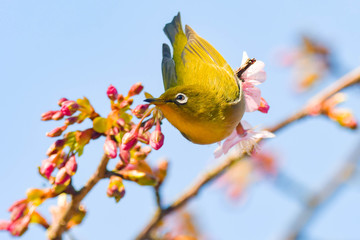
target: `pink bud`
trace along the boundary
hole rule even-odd
[[[13,203],[11,207],[10,207],[8,211],[11,212],[11,218],[10,216],[11,221],[15,221],[21,217],[22,217],[24,213],[27,208],[27,199],[22,199]]]
[[[144,125],[143,130],[143,132],[147,132],[149,130],[154,126],[155,122],[155,118],[150,118],[152,119],[147,120]]]
[[[107,90],[107,96],[108,96],[110,100],[115,101],[117,99],[118,93],[116,88],[112,85],[110,85]]]
[[[8,226],[8,231],[14,236],[20,236],[28,229],[28,225],[29,225],[31,219],[30,215],[25,215],[25,216],[11,223],[9,227]]]
[[[104,151],[107,156],[112,159],[115,158],[116,158],[117,154],[117,146],[116,142],[110,139],[111,138],[106,138],[104,145]]]
[[[114,176],[113,175],[110,179],[110,181],[107,190],[107,195],[110,197],[114,197],[117,203],[124,195],[125,193],[125,188],[120,177]]]
[[[62,98],[58,100],[58,105],[61,107],[63,103],[64,102],[69,100],[66,98]]]
[[[129,106],[133,103],[133,99],[129,99],[122,101],[119,106],[119,108],[124,108]]]
[[[142,142],[146,144],[149,144],[151,134],[149,132],[145,132],[141,131],[140,132],[137,138],[140,142]]]
[[[117,97],[118,102],[122,102],[124,100],[124,96],[121,94],[120,93]]]
[[[60,150],[62,150],[65,145],[65,141],[64,139],[60,139],[56,141],[54,141],[56,142],[52,144],[47,151],[46,155],[47,154],[49,156],[56,153]]]
[[[4,220],[0,220],[0,230],[8,230],[11,224],[11,222],[9,221]]]
[[[264,98],[261,97],[259,109],[258,107],[258,111],[259,111],[263,113],[268,113],[270,107]]]
[[[151,133],[150,140],[150,144],[153,149],[157,150],[161,148],[164,142],[164,136],[161,131],[160,122],[161,121],[157,121],[157,123],[155,131]]]
[[[57,174],[55,180],[55,184],[60,185],[65,183],[70,179],[70,175],[67,172],[65,167],[64,167],[60,169]]]
[[[68,159],[68,160],[65,165],[66,172],[71,176],[72,176],[76,173],[77,167],[77,163],[74,155],[72,156]]]
[[[54,164],[50,159],[46,159],[42,161],[42,164],[40,168],[40,174],[41,174],[47,178],[48,179],[49,179],[56,166],[55,162]]]
[[[66,130],[67,126],[65,125],[66,126],[58,127],[56,128],[51,131],[46,133],[46,136],[51,137],[55,137],[59,136],[64,132],[62,131]]]
[[[61,120],[64,116],[64,114],[60,111],[56,111],[52,117],[53,120]]]
[[[130,89],[128,93],[128,97],[129,95],[130,97],[138,94],[143,90],[143,87],[141,83],[140,82],[135,84],[130,88]]]
[[[132,110],[131,111],[137,118],[141,118],[150,105],[151,104],[141,104],[137,106]]]
[[[130,152],[127,150],[120,150],[120,152],[119,156],[124,166],[125,166],[129,163],[131,156]]]
[[[61,108],[61,112],[65,115],[67,116],[71,116],[73,114],[79,109],[79,105],[74,101],[64,101],[62,104]]]
[[[52,116],[58,111],[50,111],[43,113],[41,116],[41,120],[43,121],[47,121],[52,119]]]
[[[78,118],[77,116],[73,116],[75,117],[70,117],[66,119],[65,120],[64,124],[67,125],[71,125],[77,122]]]
[[[119,125],[119,126],[123,128],[124,126],[125,128],[125,124],[126,124],[124,119],[120,118],[115,122]]]
[[[138,135],[138,130],[135,128],[129,132],[125,133],[122,139],[121,150],[129,150],[136,144]]]

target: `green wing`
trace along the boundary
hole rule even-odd
[[[164,31],[172,43],[173,49],[173,60],[170,56],[170,49],[166,46],[165,52],[163,46],[163,54],[162,69],[165,89],[179,85],[191,85],[196,84],[209,89],[215,89],[220,94],[228,97],[234,99],[239,96],[239,87],[233,71],[222,56],[218,53],[216,49],[209,44],[206,40],[201,37],[187,25],[185,27],[185,33],[183,32],[181,24],[180,14],[176,15],[173,20],[173,21],[165,26]]]

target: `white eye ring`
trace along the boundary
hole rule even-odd
[[[175,100],[177,103],[183,105],[181,104],[186,104],[188,100],[188,97],[184,94],[182,93],[178,93],[175,98]]]

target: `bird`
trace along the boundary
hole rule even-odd
[[[156,106],[162,112],[164,117],[187,139],[196,144],[210,144],[219,142],[229,136],[237,126],[244,115],[245,107],[245,101],[241,81],[231,67],[213,46],[200,36],[189,26],[185,24],[185,32],[183,31],[180,13],[178,13],[170,23],[166,24],[163,30],[165,34],[169,39],[173,49],[173,55],[171,56],[170,48],[165,42],[162,46],[162,63],[161,63],[163,82],[165,92],[157,98],[152,97],[145,99],[145,101]]]

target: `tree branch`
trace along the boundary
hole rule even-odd
[[[219,176],[229,167],[240,160],[245,156],[245,152],[244,152],[237,156],[231,155],[221,163],[201,176],[198,180],[176,200],[168,207],[156,212],[148,224],[140,233],[136,238],[138,240],[143,240],[151,238],[152,231],[156,228],[158,224],[165,216],[181,207],[198,194],[199,192],[205,185]],[[360,82],[360,66],[335,82],[331,85],[320,92],[312,98],[298,111],[289,117],[274,126],[266,129],[272,132],[276,132],[290,124],[307,116],[308,116],[308,109],[315,104],[320,104],[336,93],[348,87]]]
[[[353,175],[355,172],[357,165],[360,160],[360,141],[356,146],[353,152],[349,158],[344,164],[342,168],[329,180],[319,192],[313,194],[308,200],[305,204],[305,208],[295,219],[290,229],[291,229],[287,235],[284,239],[289,240],[294,240],[300,238],[309,222],[325,203],[332,199],[336,194]]]
[[[85,185],[81,189],[81,190],[72,195],[72,199],[66,208],[67,209],[63,212],[61,214],[58,221],[52,223],[48,230],[47,234],[49,239],[54,240],[61,240],[63,232],[67,230],[66,228],[67,224],[70,220],[76,211],[79,207],[79,205],[82,200],[96,184],[99,180],[105,177],[106,169],[109,159],[105,153],[102,157],[100,162],[95,172],[89,179]]]

